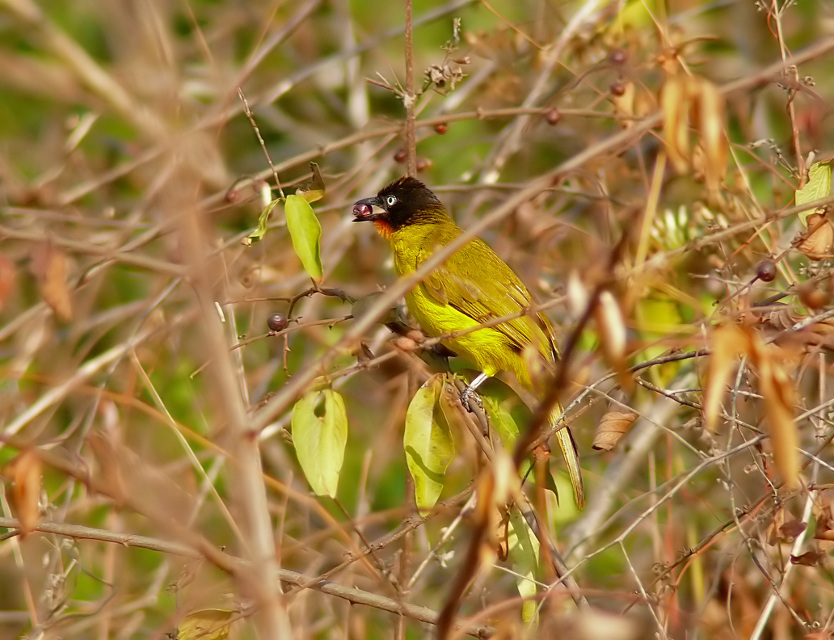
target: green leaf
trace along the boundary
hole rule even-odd
[[[269,203],[260,214],[257,227],[244,241],[245,245],[250,246],[252,243],[260,241],[265,235],[270,214],[281,199],[276,199]]]
[[[437,501],[444,485],[445,471],[455,454],[454,444],[450,428],[437,403],[443,382],[441,376],[435,376],[419,389],[410,403],[407,411],[404,435],[404,447],[407,464],[415,485],[415,501],[418,508],[422,511],[430,509]]]
[[[517,507],[510,509],[508,545],[509,549],[508,557],[512,568],[516,575],[516,582],[519,593],[525,600],[522,606],[522,618],[525,623],[532,625],[536,623],[538,603],[535,599],[538,589],[538,585],[535,579],[539,564],[539,553],[540,545],[538,539]]]
[[[488,416],[493,427],[497,432],[501,441],[506,449],[512,450],[518,437],[520,431],[518,426],[510,412],[506,409],[500,401],[488,395],[482,395],[481,398]]]
[[[320,392],[311,392],[302,397],[294,406],[292,417],[292,435],[297,457],[310,486],[317,495],[327,495],[333,498],[336,494],[341,469],[343,462],[348,430],[348,424],[344,403],[340,394],[331,390],[325,390]],[[318,416],[316,410],[321,395],[324,400],[323,409]]]
[[[795,205],[800,205],[827,197],[831,194],[831,187],[832,171],[830,162],[819,162],[812,165],[809,171],[809,179],[803,188],[795,191]],[[798,214],[801,221],[806,225],[806,218],[814,212],[813,208],[803,211]]]
[[[323,198],[325,194],[325,185],[318,166],[315,162],[310,162],[310,167],[313,174],[312,179],[302,187],[296,190],[296,195],[300,196],[310,204]]]
[[[321,282],[323,272],[320,253],[321,226],[310,204],[303,197],[296,195],[288,195],[286,201],[285,208],[287,225],[292,241],[294,249],[300,259],[305,270],[315,282]]]
[[[177,631],[177,640],[226,640],[229,636],[231,621],[235,614],[233,610],[217,609],[202,609],[188,614],[179,625]]]

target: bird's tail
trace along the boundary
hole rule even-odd
[[[572,434],[569,427],[565,426],[557,431],[555,434],[561,449],[566,465],[570,479],[576,504],[581,510],[585,505],[585,496],[584,483],[581,470],[579,463],[579,454]],[[561,416],[561,410],[558,406],[552,415],[553,424],[555,424]]]

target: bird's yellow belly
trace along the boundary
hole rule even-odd
[[[442,339],[443,344],[460,356],[471,362],[479,370],[493,377],[498,371],[506,371],[514,373],[521,384],[530,387],[529,376],[521,356],[511,345],[504,334],[492,327],[487,327],[471,331],[463,335]],[[420,284],[405,297],[409,310],[425,332],[432,337],[440,337],[478,327],[480,323],[449,305],[439,302],[426,291],[424,285]]]

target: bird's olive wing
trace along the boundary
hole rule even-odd
[[[479,323],[487,322],[496,318],[522,313],[533,304],[530,294],[512,270],[484,243],[477,238],[455,253],[442,265],[431,273],[423,282],[426,290],[434,299],[459,311]],[[496,325],[495,329],[504,334],[512,346],[519,352],[529,344],[536,344],[548,360],[554,361],[559,357],[550,322],[539,312],[534,319],[528,315],[523,315]],[[439,246],[421,250],[417,257],[417,267],[431,255]]]

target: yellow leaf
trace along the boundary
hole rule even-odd
[[[800,205],[827,197],[831,194],[831,177],[832,172],[831,163],[827,162],[819,162],[812,165],[809,171],[809,178],[806,184],[800,189],[795,192],[795,204]],[[807,218],[815,211],[811,209],[798,213],[799,217],[804,223],[808,224]]]
[[[177,634],[178,640],[226,640],[229,636],[230,628],[235,612],[230,610],[218,609],[205,609],[192,612],[185,617],[178,627]]]

